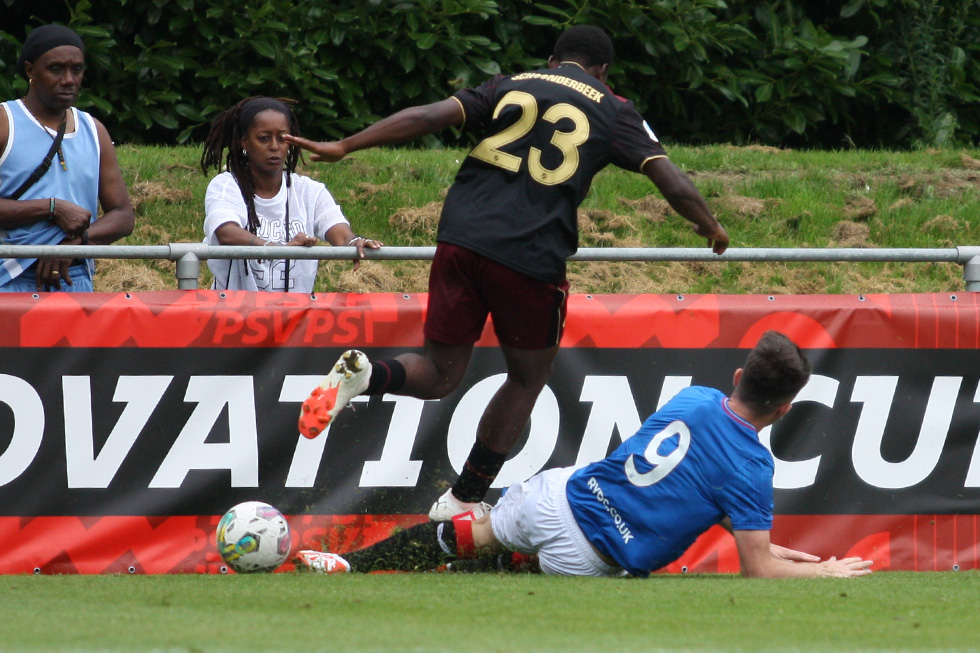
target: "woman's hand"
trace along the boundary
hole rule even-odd
[[[288,246],[293,246],[312,247],[319,241],[316,237],[300,232],[293,237],[290,241],[285,244]]]
[[[360,264],[360,260],[364,258],[364,248],[366,247],[370,249],[379,249],[384,245],[381,241],[370,239],[355,235],[350,240],[347,244],[350,246],[352,245],[357,247],[357,258],[354,259],[354,270],[358,269]]]

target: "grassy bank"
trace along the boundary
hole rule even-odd
[[[730,234],[733,247],[947,247],[980,244],[980,151],[958,150],[809,152],[723,146],[670,148],[671,158],[690,175]],[[927,263],[780,264],[696,263],[577,263],[569,266],[573,292],[616,293],[846,293],[958,291],[963,289],[962,268],[957,264]],[[335,165],[306,163],[300,171],[326,183],[358,233],[382,239],[388,245],[432,245],[441,201],[455,174],[462,150],[396,150],[362,151]],[[137,212],[137,228],[124,244],[159,244],[169,242],[198,242],[202,239],[203,199],[208,180],[198,166],[200,147],[164,148],[121,146],[118,155]],[[599,175],[580,212],[581,246],[703,246],[684,220],[672,212],[645,177],[609,167]],[[428,262],[367,262],[355,273],[347,262],[322,262],[316,290],[424,292]],[[97,291],[176,288],[173,262],[103,261],[96,283]],[[200,284],[211,283],[205,265]]]

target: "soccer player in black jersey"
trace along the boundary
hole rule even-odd
[[[475,88],[462,90],[446,100],[400,111],[337,142],[314,142],[289,135],[285,139],[310,151],[314,161],[334,162],[357,150],[402,143],[454,125],[477,134],[481,140],[464,160],[443,206],[431,272],[423,354],[409,353],[368,365],[361,352],[346,352],[333,371],[304,405],[299,428],[310,438],[321,432],[354,395],[391,393],[433,400],[450,394],[462,380],[474,346],[490,313],[507,367],[507,377],[480,419],[476,442],[456,483],[433,505],[429,518],[444,521],[480,503],[525,427],[538,396],[550,376],[564,324],[567,296],[566,259],[578,249],[577,210],[597,173],[609,163],[647,175],[672,206],[719,255],[728,247],[728,236],[688,177],[669,161],[657,137],[630,102],[615,95],[604,83],[614,54],[610,38],[597,26],[574,26],[561,33],[546,69],[496,77]]]

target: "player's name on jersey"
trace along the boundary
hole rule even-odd
[[[521,81],[533,79],[538,79],[562,85],[577,91],[589,99],[597,103],[601,102],[605,94],[593,87],[582,82],[560,75],[529,72],[515,75],[510,78],[515,81]]]

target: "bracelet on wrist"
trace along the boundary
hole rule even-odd
[[[355,235],[348,241],[347,246],[351,246],[352,245],[358,240],[367,240],[361,236],[357,235]]]
[[[56,198],[52,197],[49,200],[49,204],[48,217],[49,221],[54,221],[55,212],[56,208]]]

